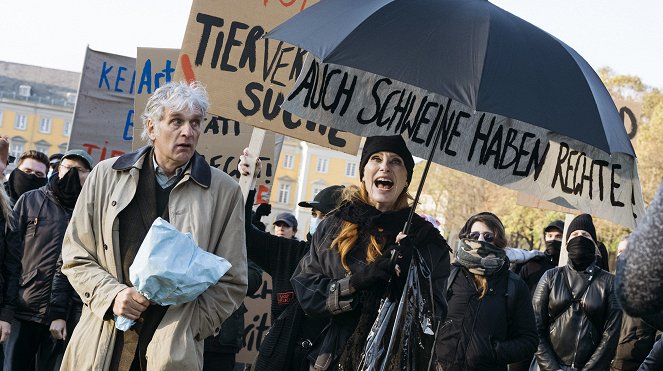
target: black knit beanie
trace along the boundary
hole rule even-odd
[[[414,160],[402,136],[398,135],[391,136],[379,136],[367,137],[363,148],[359,167],[360,175],[360,180],[363,180],[364,172],[364,168],[370,157],[375,153],[384,151],[394,153],[400,156],[404,162],[407,172],[407,182],[410,183],[412,178],[414,164]]]
[[[569,226],[567,233],[567,242],[569,237],[575,230],[583,230],[588,232],[592,237],[595,242],[597,241],[596,229],[593,223],[591,215],[587,214],[581,214],[573,219]]]

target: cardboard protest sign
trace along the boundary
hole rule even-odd
[[[258,350],[271,325],[271,306],[272,284],[271,276],[263,272],[263,283],[255,294],[247,296],[244,301],[247,311],[244,316],[245,326],[243,336],[243,346],[236,358],[236,362],[249,364],[253,363],[258,353]]]
[[[236,169],[243,149],[248,147],[253,127],[209,113],[203,120],[203,131],[199,139],[197,151],[204,156],[210,165],[220,169],[239,180],[239,173]],[[178,49],[146,48],[141,47],[137,49],[136,69],[137,73],[135,105],[136,109],[136,122],[133,132],[133,142],[132,147],[136,149],[147,144],[140,137],[143,127],[141,116],[149,98],[156,89],[165,83],[171,81],[173,72],[177,63]],[[268,132],[260,155],[263,165],[263,171],[257,183],[256,203],[263,203],[268,202],[273,177],[280,152],[281,138],[277,138],[274,133]]]
[[[282,108],[295,114],[345,130],[354,130],[364,136],[400,134],[410,141],[408,145],[415,156],[427,158],[437,129],[441,127],[441,140],[433,159],[436,163],[483,178],[492,182],[568,208],[577,209],[628,227],[634,227],[638,219],[645,214],[635,158],[622,153],[608,154],[591,146],[539,127],[505,117],[483,112],[475,112],[458,102],[391,79],[336,65],[322,64],[313,58],[308,58],[293,90],[286,99]]]
[[[175,77],[176,79],[199,80],[207,85],[210,96],[210,113],[333,149],[352,154],[358,153],[360,137],[298,118],[282,110],[280,106],[303,66],[305,51],[281,42],[260,38],[263,34],[318,0],[262,1],[215,0],[194,0],[188,22]]]
[[[145,109],[146,103],[153,92],[162,85],[171,81],[175,70],[179,49],[157,48],[152,48],[138,47],[136,60],[137,86],[134,100],[135,122],[133,129],[132,147],[134,150],[147,144],[140,137],[143,125],[142,124],[141,116]]]
[[[82,149],[88,152],[96,162],[123,154],[131,151],[131,144],[134,115],[134,90],[136,81],[135,64],[134,58],[96,51],[89,48],[87,50],[76,103],[74,113],[72,130],[67,149]]]

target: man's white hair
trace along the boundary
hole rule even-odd
[[[142,139],[152,145],[154,141],[149,138],[147,123],[150,119],[154,124],[155,133],[158,135],[158,123],[163,119],[166,107],[174,112],[195,112],[200,113],[203,118],[206,114],[209,104],[208,94],[203,84],[197,81],[189,83],[182,81],[172,81],[155,90],[155,91],[148,101],[144,112],[141,116],[143,123]]]

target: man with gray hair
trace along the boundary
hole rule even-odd
[[[207,93],[200,83],[171,82],[157,89],[149,100],[143,118],[144,125],[143,136],[150,144],[132,153],[100,162],[90,174],[81,194],[63,244],[63,271],[84,303],[81,319],[73,333],[62,364],[62,370],[141,370],[150,369],[195,370],[203,367],[203,339],[218,333],[220,325],[241,303],[247,290],[247,265],[245,247],[243,199],[238,183],[225,173],[212,167],[195,151],[208,105]],[[203,249],[227,259],[233,266],[223,277],[192,302],[167,307],[151,303],[131,286],[128,273],[139,247],[152,223],[158,216],[166,219],[180,231],[191,233],[194,241]],[[126,332],[115,329],[114,315],[136,320],[136,325]]]

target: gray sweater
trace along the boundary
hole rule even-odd
[[[663,181],[659,186],[655,196],[643,219],[628,239],[628,248],[620,257],[617,266],[616,280],[617,294],[624,309],[628,314],[637,317],[663,310]]]

